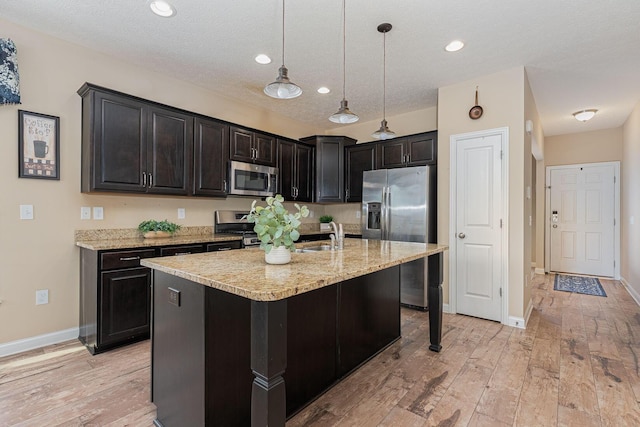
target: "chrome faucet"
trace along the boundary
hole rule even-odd
[[[329,226],[332,228],[333,234],[330,235],[331,239],[331,245],[332,249],[344,250],[344,235],[343,228],[342,224],[336,225],[336,223],[332,221]]]

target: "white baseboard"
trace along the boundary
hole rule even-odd
[[[531,299],[530,298],[528,306],[525,313],[524,320],[524,327],[526,330],[526,325],[527,325],[531,314],[533,309],[533,300]]]
[[[640,293],[633,288],[625,279],[621,277],[620,280],[621,282],[625,287],[627,291],[639,306],[640,304]]]
[[[525,319],[521,317],[509,316],[507,325],[510,326],[522,329],[526,329],[525,324]]]
[[[544,268],[535,268],[535,274],[537,274],[544,275],[545,273],[545,272]]]
[[[443,304],[443,313],[450,313],[449,304]]]
[[[41,335],[24,339],[14,341],[2,344],[0,344],[0,357],[8,356],[30,350],[46,346],[55,344],[73,339],[77,339],[79,334],[79,327],[75,327],[69,329]]]

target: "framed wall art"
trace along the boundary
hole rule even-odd
[[[60,156],[59,152],[60,128],[60,121],[59,117],[19,110],[19,178],[34,178],[60,180]]]

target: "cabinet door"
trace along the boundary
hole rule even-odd
[[[99,334],[98,347],[106,345],[123,343],[130,339],[134,339],[144,335],[148,336],[149,332],[151,304],[150,298],[151,270],[144,267],[132,268],[134,269],[116,270],[101,273],[100,288],[99,319]]]
[[[277,162],[276,159],[276,139],[271,136],[259,133],[254,133],[254,161],[257,163],[275,167]]]
[[[147,178],[147,188],[149,193],[174,194],[189,195],[189,181],[191,162],[191,151],[193,136],[193,116],[182,114],[176,111],[153,106],[149,110],[149,136]]]
[[[296,144],[295,159],[295,167],[297,195],[295,201],[312,202],[313,198],[313,147],[300,144]]]
[[[253,132],[248,130],[233,126],[230,126],[230,159],[240,161],[249,162],[253,162]]]
[[[343,144],[341,140],[325,140],[316,142],[316,152],[317,156],[316,161],[316,202],[342,202],[344,188],[343,165],[344,154],[343,151]]]
[[[294,188],[296,185],[295,173],[296,169],[295,164],[296,143],[283,140],[278,140],[278,158],[279,180],[279,185],[278,192],[287,200],[293,200],[295,192]]]
[[[363,171],[374,170],[376,167],[376,143],[367,143],[346,147],[345,152],[345,158],[346,202],[362,202]]]
[[[93,114],[88,119],[89,111],[84,111],[84,125],[92,129],[92,137],[83,142],[83,191],[106,190],[132,192],[146,192],[143,182],[143,174],[146,170],[146,142],[147,128],[146,112],[144,104],[135,100],[113,94],[95,92],[93,100]],[[86,96],[82,102],[90,102]],[[88,106],[83,106],[83,110],[89,110]]]
[[[405,140],[403,139],[397,139],[378,143],[377,142],[378,154],[379,169],[401,167],[405,165],[406,157],[407,154]]]
[[[412,166],[436,164],[437,134],[436,132],[430,132],[428,133],[409,137],[406,142],[408,154],[409,153],[407,165]]]
[[[226,187],[227,163],[229,156],[229,126],[225,124],[211,120],[197,118],[195,122],[194,155],[194,183],[193,194],[205,196],[226,196],[227,189]]]

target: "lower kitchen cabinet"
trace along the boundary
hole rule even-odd
[[[152,299],[151,290],[152,281],[150,269],[140,266],[140,259],[161,256],[170,256],[235,249],[240,249],[242,245],[240,240],[213,242],[145,248],[135,248],[112,250],[93,250],[84,248],[80,248],[80,290],[79,339],[93,355],[113,348],[149,338],[150,334],[151,304]]]

